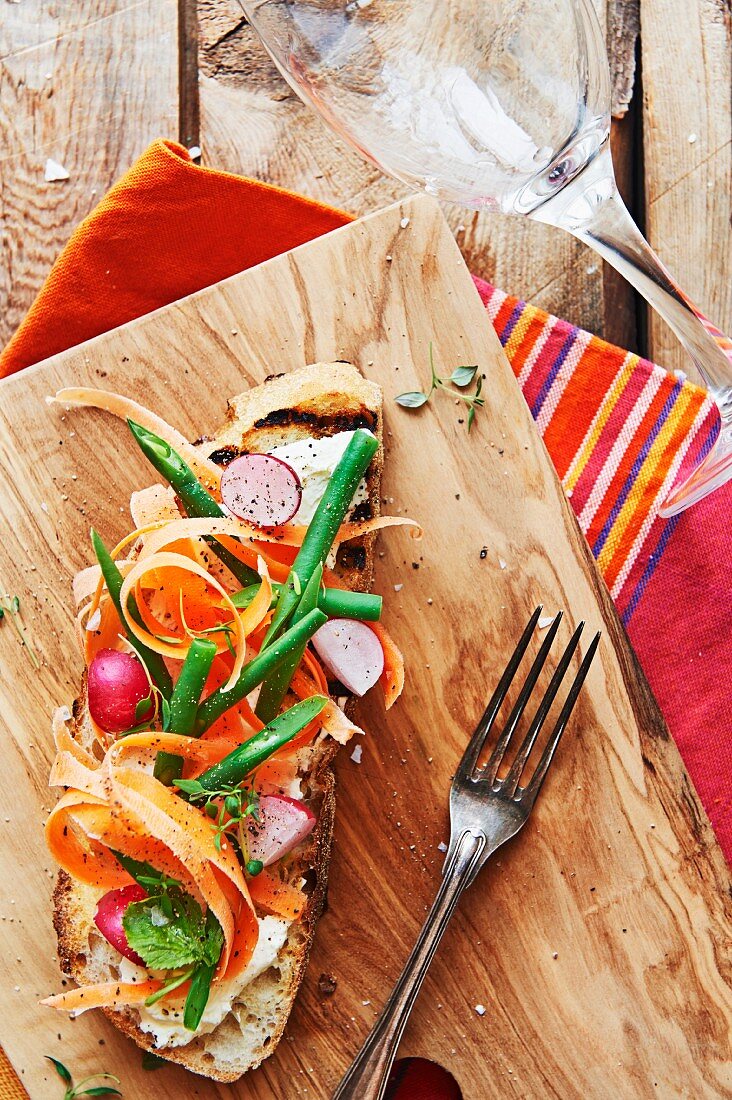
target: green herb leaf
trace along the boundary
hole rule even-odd
[[[146,697],[139,700],[135,708],[135,722],[140,724],[143,720],[153,702],[152,692]]]
[[[204,961],[208,966],[215,967],[218,963],[220,957],[224,946],[224,937],[222,928],[212,912],[209,909],[206,916],[206,930],[203,950],[204,952]]]
[[[19,614],[20,610],[20,602],[19,597],[16,595],[11,598],[11,614]]]
[[[174,916],[162,923],[156,915],[157,905],[153,898],[130,904],[123,917],[123,926],[131,949],[139,954],[149,968],[167,970],[177,969],[200,963],[207,958],[207,937],[203,914],[200,906],[194,898],[176,889],[169,892]]]
[[[467,429],[469,433],[475,418],[475,408],[472,404],[468,410],[467,421]]]
[[[106,1096],[121,1096],[123,1095],[118,1089],[107,1086],[95,1086],[80,1092],[76,1092],[74,1097],[87,1096],[97,1097]]]
[[[185,792],[191,799],[199,798],[205,795],[208,796],[210,792],[207,791],[197,779],[177,779],[175,782],[175,787]]]
[[[70,1072],[64,1064],[51,1056],[45,1056],[53,1065],[58,1075],[65,1084],[70,1085],[72,1084],[72,1077]]]
[[[396,403],[403,407],[416,409],[427,403],[428,399],[428,395],[420,391],[412,391],[403,393],[395,397]]]
[[[454,369],[450,377],[450,382],[457,386],[462,388],[470,385],[474,378],[478,369],[477,365],[463,366],[459,366]]]
[[[148,1050],[143,1052],[141,1061],[143,1070],[148,1071],[153,1071],[165,1066],[165,1060],[151,1051]]]

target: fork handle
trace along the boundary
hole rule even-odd
[[[467,886],[485,848],[487,841],[483,832],[466,831],[460,837],[444,870],[441,885],[414,947],[387,1002],[355,1060],[333,1095],[333,1100],[382,1100],[395,1055],[410,1013],[430,964],[463,890]]]

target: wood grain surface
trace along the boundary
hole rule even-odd
[[[723,330],[732,333],[732,283],[729,264],[732,251],[732,8],[729,0],[653,0],[642,4],[642,56],[644,99],[643,116],[647,231],[660,256],[698,306]],[[650,315],[649,350],[652,357],[669,369],[680,369],[695,377],[696,373],[671,332],[658,317]]]
[[[326,1098],[359,1046],[401,967],[438,882],[450,776],[468,735],[534,604],[568,612],[562,638],[581,617],[605,639],[530,825],[486,869],[465,898],[435,961],[401,1049],[438,1060],[456,1075],[466,1100],[518,1097],[588,1100],[732,1096],[729,873],[675,748],[665,728],[449,230],[432,200],[418,197],[366,219],[0,383],[0,578],[18,596],[44,665],[37,674],[7,629],[0,630],[0,720],[3,726],[0,873],[7,889],[0,905],[0,945],[9,977],[0,988],[0,1038],[35,1100],[52,1095],[41,1054],[62,1055],[80,1074],[103,1068],[120,1074],[126,1097]],[[229,396],[275,371],[335,357],[352,360],[385,388],[386,508],[419,518],[427,532],[419,545],[397,530],[381,538],[376,588],[386,595],[386,623],[407,655],[409,681],[403,698],[387,718],[378,699],[365,701],[359,713],[367,732],[361,765],[340,759],[336,840],[328,905],[287,1035],[270,1061],[235,1087],[214,1086],[167,1067],[147,1077],[137,1051],[92,1013],[72,1023],[37,1006],[38,997],[60,987],[49,918],[53,869],[43,847],[42,822],[55,797],[45,786],[51,758],[50,710],[75,696],[81,667],[72,630],[71,575],[91,560],[87,534],[92,521],[110,542],[128,529],[127,499],[151,475],[120,423],[93,412],[68,412],[45,405],[44,396],[71,381],[117,388],[145,401],[193,437],[217,427]],[[430,340],[442,368],[475,361],[485,374],[486,406],[469,438],[457,407],[440,397],[416,415],[397,408],[392,396],[424,382]],[[334,980],[330,996],[318,980],[324,973]]]
[[[4,343],[19,324],[37,294],[54,260],[79,222],[95,207],[109,188],[156,136],[177,133],[177,73],[176,0],[139,0],[129,4],[118,0],[84,0],[83,4],[27,0],[18,5],[0,0],[0,309],[0,342]],[[48,157],[65,166],[70,179],[47,183],[43,173]]]

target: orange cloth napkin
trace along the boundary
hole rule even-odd
[[[0,378],[37,362],[308,241],[351,220],[346,214],[289,192],[227,173],[190,164],[190,172],[181,172],[181,161],[190,162],[186,149],[172,142],[160,140],[134,165],[75,230],[22,324],[0,356]],[[130,218],[136,222],[134,255],[130,253]],[[213,187],[218,201],[211,205]]]

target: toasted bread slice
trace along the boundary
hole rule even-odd
[[[137,1009],[104,1010],[109,1019],[140,1046],[198,1073],[220,1081],[232,1081],[259,1065],[275,1048],[283,1032],[305,970],[317,920],[323,906],[334,819],[334,777],[330,766],[338,749],[339,730],[322,731],[315,743],[298,754],[303,795],[318,817],[316,829],[295,853],[290,880],[305,880],[309,900],[301,916],[288,927],[286,940],[274,963],[248,984],[220,1024],[183,1046],[156,1048],[153,1036],[141,1028]],[[349,363],[315,364],[271,379],[231,401],[226,422],[215,437],[197,441],[203,453],[224,465],[241,453],[263,451],[310,436],[320,437],[365,426],[382,437],[382,407],[380,387],[365,380]],[[61,871],[54,894],[54,918],[62,970],[80,984],[119,979],[120,956],[98,932],[92,920],[101,891],[79,883]],[[373,579],[373,534],[340,549],[337,568],[344,582],[354,590],[368,591]],[[378,451],[367,473],[367,498],[358,506],[360,519],[378,516],[382,450]],[[86,746],[92,742],[84,685],[73,709],[73,735]]]

